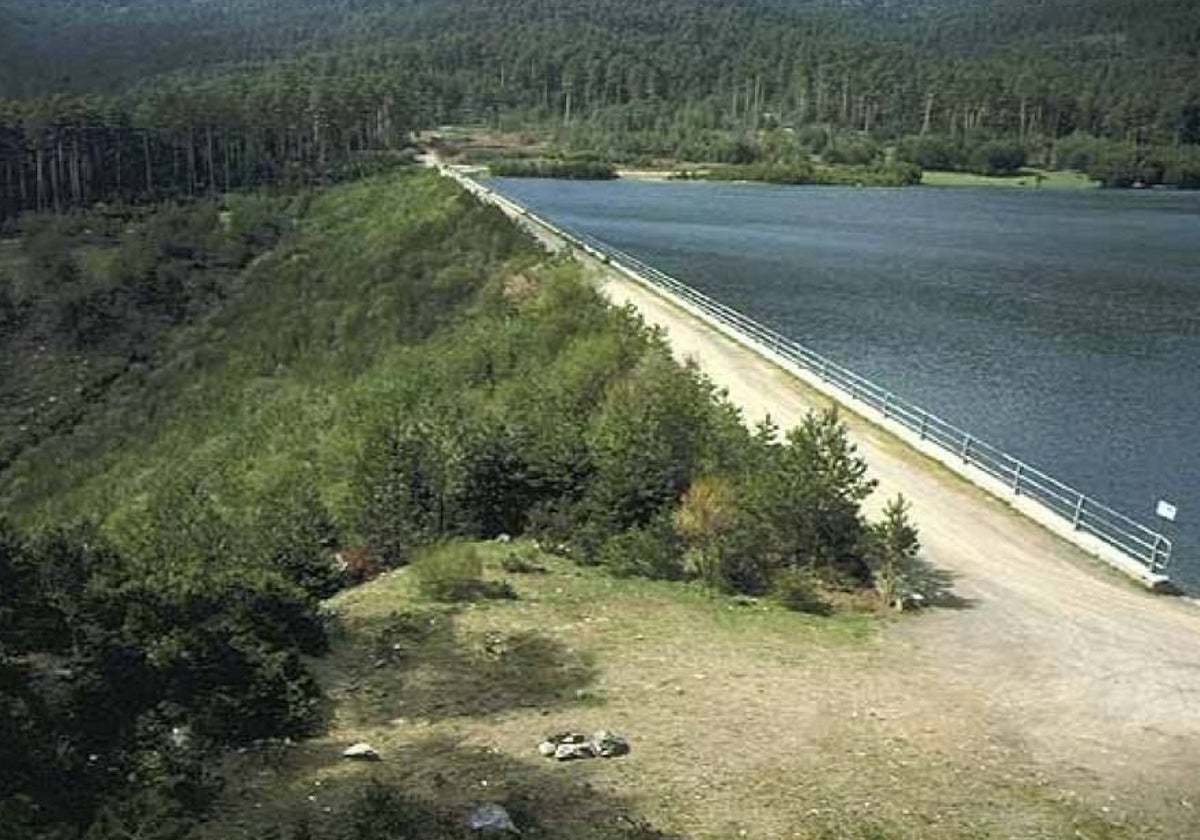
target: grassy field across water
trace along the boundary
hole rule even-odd
[[[991,176],[967,172],[926,170],[923,174],[921,184],[928,186],[973,187],[1028,188],[1073,189],[1088,189],[1100,187],[1099,182],[1092,180],[1082,173],[1071,171],[1047,170],[1035,170],[1027,169],[1013,175],[1005,176]]]

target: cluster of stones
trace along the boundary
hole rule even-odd
[[[563,761],[600,757],[607,758],[625,755],[630,752],[630,746],[627,740],[621,736],[606,730],[600,730],[590,737],[580,733],[570,732],[550,736],[540,743],[538,747],[539,753],[545,757]]]

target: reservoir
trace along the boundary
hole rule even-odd
[[[1172,538],[1176,547],[1168,574],[1194,592],[1200,591],[1200,194],[1176,192],[959,188],[868,189],[645,181],[576,182],[529,179],[491,179],[488,184],[560,225],[596,237],[649,263]],[[1160,498],[1178,506],[1177,523],[1157,519],[1154,507]]]

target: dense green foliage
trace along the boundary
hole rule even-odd
[[[0,735],[0,810],[11,837],[56,827],[70,837],[92,825],[93,836],[180,836],[216,790],[216,779],[205,767],[211,750],[262,738],[307,735],[321,727],[319,690],[299,657],[325,650],[325,631],[314,600],[265,564],[227,558],[219,565],[206,563],[191,551],[181,556],[121,554],[93,531],[54,531],[26,540],[0,522],[0,579],[5,607],[0,617]]]

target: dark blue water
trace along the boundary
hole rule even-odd
[[[561,224],[593,235],[695,286],[1150,526],[1164,525],[1153,515],[1157,499],[1168,499],[1179,507],[1178,523],[1162,528],[1177,544],[1171,576],[1200,588],[1200,195],[1188,193],[969,189],[965,188],[868,189],[687,183],[591,182],[497,179],[491,185]]]

